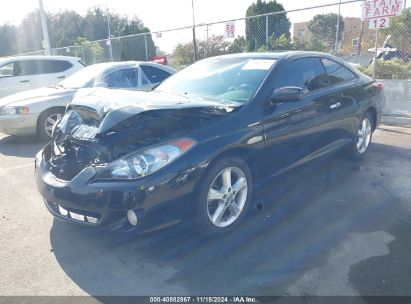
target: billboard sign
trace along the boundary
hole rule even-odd
[[[382,18],[386,18],[400,15],[403,7],[403,0],[365,0],[363,3],[362,20],[369,20],[378,18],[378,19]]]

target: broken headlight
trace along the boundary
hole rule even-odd
[[[129,155],[111,163],[104,169],[100,173],[97,178],[100,179],[108,179],[112,178],[117,179],[134,179],[149,175],[159,170],[179,157],[193,147],[196,142],[190,139],[180,139],[135,153]]]

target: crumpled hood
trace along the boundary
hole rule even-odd
[[[71,97],[75,91],[74,89],[69,89],[49,87],[44,87],[46,88],[42,88],[25,91],[10,95],[0,99],[0,106],[12,105],[13,106],[24,106],[37,101],[42,101],[50,99],[55,99],[65,97]]]
[[[106,133],[129,119],[141,113],[146,112],[168,110],[182,110],[192,108],[201,109],[203,108],[214,109],[219,112],[223,111],[227,113],[242,105],[240,103],[230,102],[223,104],[217,99],[198,97],[189,97],[182,95],[157,91],[152,92],[98,88],[91,88],[78,91],[68,107],[68,111],[76,112],[75,116],[79,115],[84,124],[95,127],[97,134],[101,134]]]
[[[52,140],[45,153],[51,165],[51,170],[55,176],[64,180],[70,180],[86,167],[92,165],[109,163],[137,150],[176,138],[189,137],[201,128],[223,119],[235,112],[242,104],[228,102],[224,104],[215,100],[196,97],[192,98],[175,94],[154,91],[150,92],[109,89],[99,89],[80,90],[70,104],[67,112],[55,128]]]

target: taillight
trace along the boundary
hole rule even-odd
[[[382,91],[383,89],[383,83],[379,81],[375,81],[374,83],[373,81],[373,85],[376,89],[377,88],[378,91]]]

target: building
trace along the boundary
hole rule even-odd
[[[346,55],[351,54],[356,54],[358,49],[359,39],[361,31],[361,19],[356,17],[344,17],[344,31],[340,47],[339,45],[339,50]],[[311,40],[313,36],[308,27],[309,22],[301,22],[299,23],[294,23],[293,28],[293,39],[297,39],[302,42],[307,42]],[[370,30],[368,25],[368,21],[365,21],[363,28],[363,49],[367,48],[372,46],[372,42],[374,39],[374,30]]]

